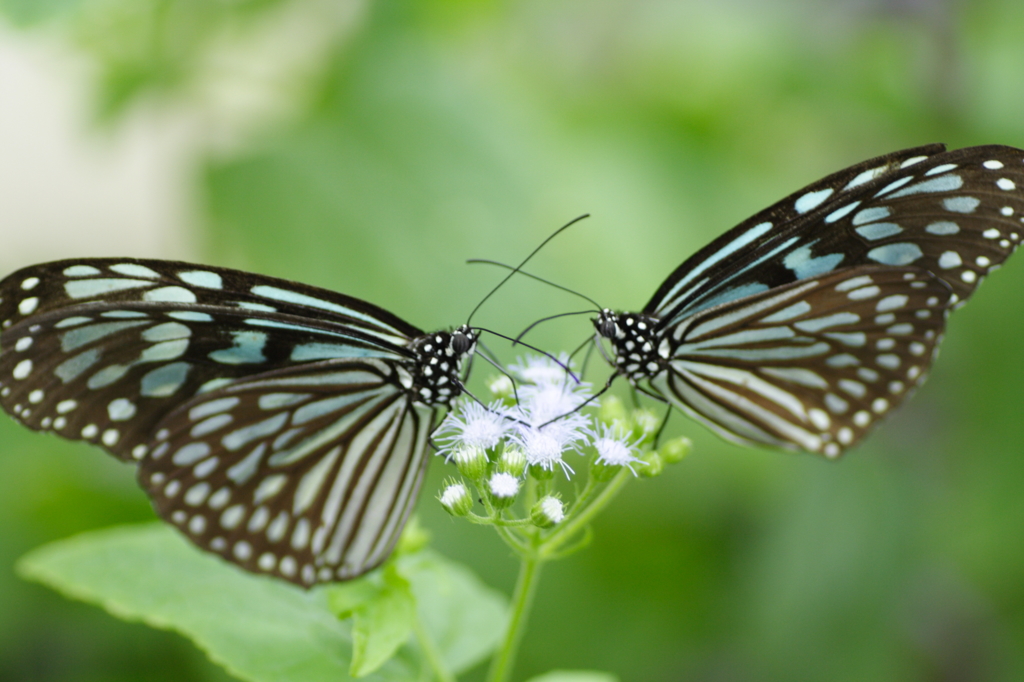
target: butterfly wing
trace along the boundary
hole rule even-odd
[[[140,456],[161,417],[194,395],[258,373],[334,358],[375,358],[396,364],[410,361],[409,342],[423,333],[389,313],[360,300],[297,283],[231,270],[167,261],[112,259],[92,259],[49,263],[22,269],[0,283],[0,406],[32,429],[50,431],[69,439],[92,441],[124,460]]]
[[[379,564],[391,551],[414,503],[426,469],[428,437],[436,420],[437,408],[455,394],[461,355],[454,358],[445,332],[427,336],[388,312],[357,299],[296,283],[232,270],[155,260],[97,259],[50,263],[26,268],[0,282],[0,406],[31,428],[97,444],[122,459],[138,461],[138,476],[159,514],[197,544],[250,571],[274,575],[303,586],[355,577]],[[425,362],[444,371],[418,374]]]
[[[663,326],[672,326],[684,317],[712,306],[841,269],[863,265],[914,266],[929,270],[951,287],[956,306],[966,301],[986,274],[999,266],[1018,245],[1024,228],[1024,151],[1006,146],[980,146],[944,152],[944,145],[928,145],[871,159],[822,179],[793,194],[728,231],[686,261],[670,275],[644,309],[644,313],[661,319]]]
[[[665,330],[659,353],[665,360],[662,370],[652,376],[650,385],[676,406],[732,441],[816,452],[834,458],[861,440],[879,419],[901,403],[925,377],[941,340],[951,292],[943,280],[920,268],[863,266],[838,270],[704,310]]]
[[[358,360],[329,360],[258,375],[204,394],[176,408],[160,422],[150,444],[150,453],[139,463],[138,476],[161,516],[178,527],[192,542],[251,571],[274,575],[307,587],[315,583],[349,579],[375,567],[389,555],[414,504],[428,463],[427,442],[435,421],[436,409],[412,401],[388,363],[369,358]]]

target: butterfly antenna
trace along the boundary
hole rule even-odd
[[[567,287],[527,272],[521,269],[521,264],[518,269],[503,262],[487,259],[469,259],[465,262],[469,264],[486,264],[498,266],[512,271],[511,275],[517,272],[519,274],[574,295],[587,301],[593,304],[598,310],[603,309],[601,305],[589,297],[581,293]]]
[[[551,360],[558,366],[564,370],[576,383],[580,383],[580,379],[574,374],[568,366],[551,353],[542,350],[532,345],[520,342],[520,345],[539,353]],[[511,337],[507,336],[485,328],[476,327],[475,329],[492,334],[496,336],[511,341],[515,340]]]
[[[548,425],[561,419],[571,414],[578,412],[590,403],[595,401],[610,389],[618,373],[613,373],[609,378],[602,389],[597,392],[578,405],[573,409],[565,413],[551,419],[538,426],[537,429],[542,429]]]
[[[470,314],[466,324],[469,325],[472,318],[480,307],[502,286],[517,272],[542,248],[556,236],[578,222],[588,217],[590,214],[584,214],[565,224],[545,239],[515,268],[488,293],[477,305]]]
[[[562,313],[542,318],[532,323],[517,336],[513,342],[513,346],[521,342],[522,337],[534,328],[542,323],[563,317],[578,315],[599,313],[599,311],[589,310],[581,311]]]
[[[672,412],[672,405],[670,404],[653,439],[653,447],[657,448],[658,444],[668,422],[668,420]]]
[[[589,367],[589,362],[593,352],[594,347],[596,343],[585,342],[575,350],[574,354],[584,347],[586,346],[587,350],[582,363],[580,372],[581,376],[585,376],[587,368]],[[570,354],[570,359],[573,357]]]
[[[513,390],[513,395],[517,405],[519,402],[518,387],[515,378],[510,373],[505,370],[497,360],[493,359],[482,353],[479,355],[486,361],[496,368],[501,374],[510,380]]]

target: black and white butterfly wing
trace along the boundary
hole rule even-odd
[[[651,386],[672,403],[730,440],[814,452],[834,458],[861,440],[878,421],[899,404],[924,380],[942,337],[951,291],[942,280],[919,268],[862,266],[837,270],[815,278],[789,284],[700,312],[677,325],[661,343],[662,369],[650,378]]]
[[[329,360],[261,374],[204,394],[176,408],[158,424],[150,454],[139,462],[138,477],[161,516],[175,524],[195,543],[253,572],[272,574],[304,585],[349,579],[375,567],[389,555],[414,504],[428,462],[427,445],[438,410],[413,400],[399,387],[395,369],[387,363],[369,358],[361,360]]]
[[[94,442],[122,459],[140,458],[159,418],[195,394],[256,373],[330,358],[373,357],[390,362],[407,362],[414,356],[407,344],[423,333],[389,313],[357,299],[300,284],[232,270],[165,261],[92,259],[48,263],[19,270],[0,283],[0,405],[28,427],[53,432],[66,438]]]
[[[160,514],[197,542],[247,569],[270,573],[309,586],[309,566],[315,566],[314,581],[351,577],[378,564],[392,548],[424,475],[426,442],[438,408],[458,394],[460,362],[476,347],[458,353],[446,332],[427,335],[386,311],[363,301],[306,285],[238,271],[165,261],[118,259],[93,259],[42,264],[18,271],[0,283],[0,406],[30,428],[96,444],[122,459],[139,462],[140,478]],[[248,540],[256,554],[244,557],[242,529],[255,528],[264,508],[289,519],[265,530],[265,543]],[[244,526],[226,528],[235,513],[214,517],[212,503],[228,494],[231,510],[245,504]],[[266,570],[269,553],[283,522],[292,548]],[[335,524],[324,552],[313,551],[313,532],[325,523]],[[191,504],[200,496],[202,472],[220,484],[200,505]],[[293,405],[280,401],[284,395],[307,396]],[[190,462],[203,447],[210,447],[210,456]],[[207,520],[206,534],[197,532],[198,518]],[[308,526],[308,545],[295,549]],[[354,513],[365,526],[347,527]],[[275,496],[267,491],[285,479]],[[262,446],[267,460],[252,453]],[[212,535],[215,524],[225,533]]]
[[[860,265],[915,266],[929,270],[952,287],[954,305],[963,305],[986,274],[1001,264],[1018,246],[1024,227],[1024,150],[992,145],[945,151],[944,145],[930,145],[896,152],[854,165],[807,186],[729,230],[686,261],[667,278],[643,310],[667,327],[701,310],[793,282]]]

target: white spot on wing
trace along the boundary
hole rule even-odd
[[[857,208],[861,202],[859,201],[855,201],[834,211],[826,216],[825,222],[829,224],[833,223],[841,219]]]
[[[835,191],[831,188],[826,188],[821,190],[810,192],[798,198],[793,207],[798,213],[803,214],[815,209],[828,199]]]
[[[955,251],[950,250],[943,253],[938,260],[938,265],[944,269],[951,269],[962,265],[962,260],[959,254]]]
[[[924,174],[927,176],[932,176],[941,174],[957,168],[957,164],[946,163],[948,164],[942,164],[931,169]]]
[[[107,409],[108,415],[112,421],[125,421],[132,418],[136,412],[136,407],[131,401],[126,398],[117,398],[109,403]]]
[[[66,282],[64,288],[70,298],[89,298],[129,289],[151,286],[152,282],[144,280],[106,278],[102,279],[95,279],[77,280]]]
[[[867,183],[881,176],[888,170],[888,166],[882,166],[864,171],[859,174],[848,183],[843,189],[848,190]]]
[[[198,301],[194,293],[184,287],[172,286],[168,286],[151,290],[144,293],[143,298],[145,301],[156,302],[194,303]]]
[[[221,276],[215,272],[205,271],[186,271],[178,273],[178,278],[188,284],[204,288],[215,289],[223,289],[223,282]]]
[[[94,267],[86,265],[76,265],[74,266],[70,266],[64,269],[63,274],[68,277],[83,277],[96,275],[100,275],[100,270]]]
[[[18,363],[12,371],[12,375],[15,379],[22,380],[28,377],[32,371],[33,365],[32,361],[26,359]]]
[[[895,295],[891,295],[881,299],[876,305],[876,312],[882,312],[899,309],[905,306],[909,300],[907,295],[899,294]]]
[[[894,193],[889,197],[890,199],[922,193],[949,192],[960,188],[963,184],[962,178],[958,175],[951,174],[930,179],[904,188]]]
[[[942,206],[947,210],[951,212],[966,214],[973,213],[980,203],[979,199],[967,196],[958,196],[956,197],[948,197],[942,200]]]
[[[157,279],[161,276],[156,272],[149,268],[139,264],[129,263],[111,265],[109,269],[117,273],[131,277],[140,277],[152,279]]]
[[[957,234],[960,230],[959,226],[956,223],[948,221],[937,221],[926,226],[925,231],[931,234],[942,236]]]
[[[923,253],[918,245],[914,243],[904,242],[898,242],[877,247],[871,250],[867,254],[867,258],[886,265],[906,265],[912,263],[922,257]]]

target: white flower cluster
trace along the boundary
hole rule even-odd
[[[510,367],[514,379],[508,376],[488,382],[496,401],[486,407],[467,397],[458,401],[435,435],[440,454],[456,466],[461,477],[448,480],[437,499],[452,516],[468,518],[471,523],[495,525],[508,545],[519,552],[537,537],[529,533],[558,527],[572,528],[573,518],[589,514],[605,505],[629,476],[659,476],[666,464],[680,461],[690,450],[690,441],[678,437],[653,450],[660,424],[657,416],[645,410],[627,411],[620,400],[611,396],[599,407],[588,383],[580,383],[570,371],[568,358],[532,357]],[[583,483],[574,482],[567,503],[560,498],[568,487],[553,479],[560,469],[568,480],[575,472],[569,462],[577,454],[587,476]],[[485,516],[472,511],[476,502],[484,504]],[[530,508],[516,510],[517,499]]]
[[[628,466],[636,461],[637,444],[618,434],[612,427],[594,428],[592,418],[578,409],[592,397],[589,383],[576,383],[567,372],[568,358],[560,359],[561,365],[546,357],[530,357],[509,368],[521,382],[515,393],[518,402],[511,406],[498,402],[486,407],[471,401],[461,401],[439,429],[437,440],[442,445],[440,454],[461,464],[482,451],[493,450],[503,441],[520,450],[528,466],[549,472],[559,467],[568,477],[574,470],[565,460],[566,454],[575,453],[581,454],[586,446],[596,447],[599,462],[611,466]],[[500,472],[504,477],[495,480],[502,482],[493,492],[497,497],[506,497],[511,489],[509,472]]]

